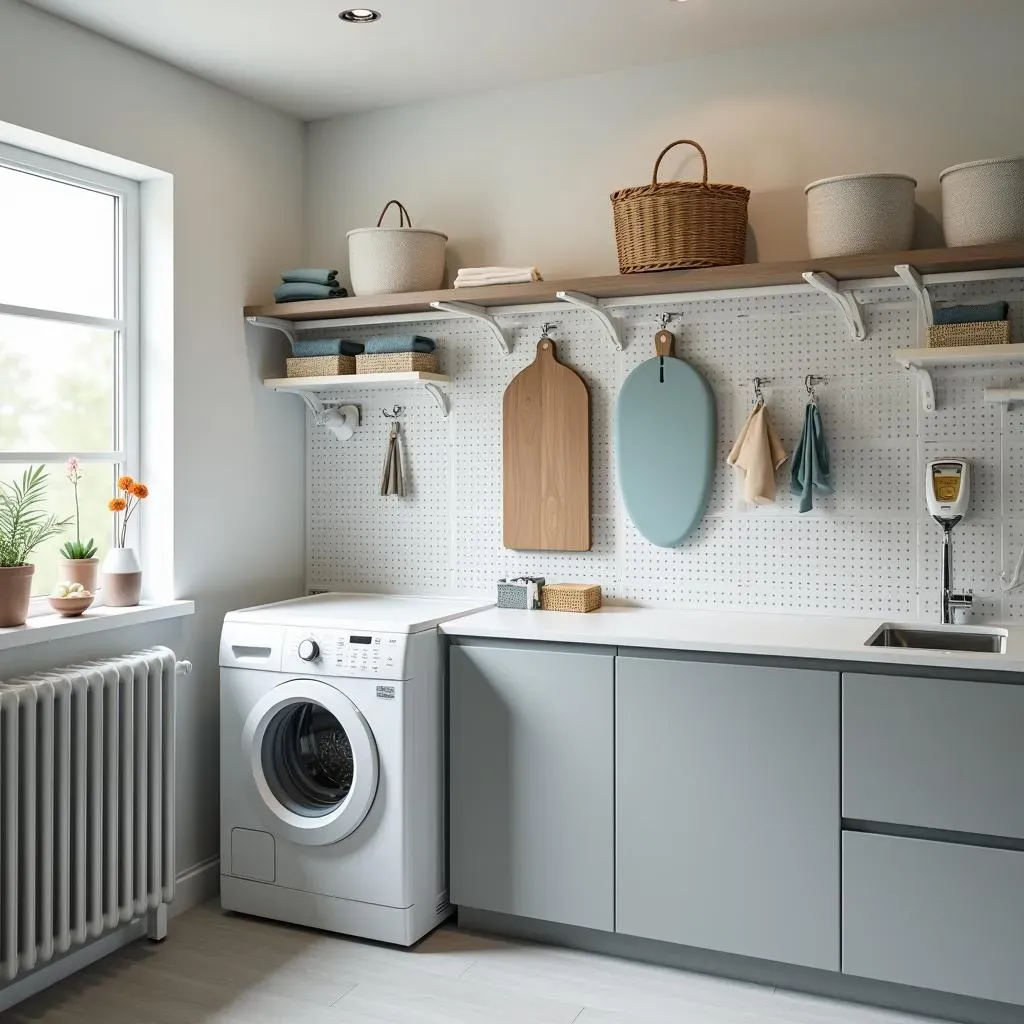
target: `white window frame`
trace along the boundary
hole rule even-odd
[[[140,187],[137,181],[0,143],[0,166],[87,188],[112,196],[117,200],[120,219],[116,248],[117,262],[115,316],[111,319],[86,316],[47,309],[0,304],[0,315],[44,320],[110,330],[115,338],[117,384],[115,396],[115,449],[103,452],[56,452],[0,451],[0,473],[5,464],[46,464],[61,467],[73,455],[84,463],[113,463],[122,472],[136,477],[140,476],[140,400],[141,382],[140,347]],[[45,597],[36,597],[31,603],[29,615],[51,613]],[[137,519],[129,523],[127,543],[138,550],[140,537]]]

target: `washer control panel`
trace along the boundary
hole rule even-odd
[[[284,671],[303,671],[321,675],[401,680],[405,678],[405,663],[409,635],[295,627],[287,630],[282,664]]]

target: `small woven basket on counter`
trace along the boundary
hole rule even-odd
[[[541,591],[541,610],[585,613],[599,609],[602,604],[602,593],[600,584],[584,584],[563,583],[544,586]]]
[[[400,353],[368,354],[359,355],[355,357],[356,372],[363,374],[409,372],[415,371],[439,373],[439,365],[437,353],[401,352]]]
[[[934,325],[928,328],[929,340],[929,347],[936,348],[968,346],[979,346],[1002,345],[1010,343],[1010,322],[1006,320],[971,323]]]
[[[619,190],[611,195],[614,216],[619,267],[622,274],[688,268],[710,267],[743,264],[745,260],[749,190],[736,185],[709,183],[707,157],[703,148],[693,140],[679,140],[664,148],[656,160],[651,184]],[[703,178],[701,182],[678,181],[658,183],[658,174],[662,160],[669,151],[678,145],[690,145],[697,149],[703,161]]]
[[[356,361],[355,357],[343,355],[326,355],[322,356],[292,357],[286,359],[286,375],[290,378],[329,376],[342,375],[350,375],[356,373]]]

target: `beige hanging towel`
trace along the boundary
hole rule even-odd
[[[746,502],[760,505],[774,502],[776,495],[775,471],[789,458],[773,426],[767,409],[763,401],[759,401],[751,411],[737,440],[727,459],[728,464],[740,470],[744,475],[743,497]]]

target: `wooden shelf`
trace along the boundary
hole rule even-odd
[[[248,306],[244,309],[245,317],[273,318],[298,323],[339,318],[383,316],[406,313],[430,313],[432,302],[464,302],[487,308],[556,302],[558,292],[576,292],[600,299],[636,297],[804,284],[804,272],[826,273],[838,281],[893,278],[895,265],[910,264],[921,274],[962,273],[1024,267],[1024,243],[1000,245],[919,250],[781,263],[759,263],[717,268],[600,277],[412,293]]]
[[[321,392],[332,391],[349,387],[383,386],[388,387],[415,386],[429,384],[437,385],[450,383],[451,378],[443,374],[418,371],[388,373],[336,375],[332,376],[281,378],[265,379],[263,383],[266,388],[274,390]]]

